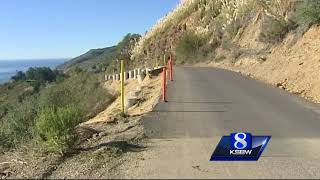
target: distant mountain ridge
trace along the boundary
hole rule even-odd
[[[76,68],[80,68],[84,70],[90,71],[94,71],[99,72],[109,70],[113,68],[114,66],[115,60],[121,58],[126,59],[130,59],[131,52],[136,43],[138,42],[141,36],[138,34],[131,34],[129,33],[124,37],[122,41],[117,44],[119,45],[109,47],[96,49],[92,49],[85,53],[68,61],[63,64],[59,65],[57,68],[64,71],[68,71],[71,69]]]
[[[89,69],[93,66],[99,63],[99,62],[103,62],[103,61],[108,59],[111,60],[111,59],[116,57],[117,46],[114,46],[110,47],[96,49],[92,49],[87,52],[86,53],[72,59],[57,67],[59,69],[67,70],[74,67],[77,67],[85,69]]]

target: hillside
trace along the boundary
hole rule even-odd
[[[131,50],[139,39],[141,35],[135,34],[127,34],[118,45],[104,48],[96,49],[92,49],[87,52],[86,53],[74,58],[67,62],[59,66],[58,65],[58,69],[63,69],[61,70],[67,71],[74,68],[80,68],[88,71],[101,72],[106,71],[110,71],[116,67],[114,64],[116,59],[123,58],[127,60],[130,56]]]
[[[112,58],[115,58],[117,49],[116,46],[111,46],[113,47],[109,47],[100,49],[92,49],[87,52],[84,54],[74,58],[71,60],[63,64],[58,67],[60,69],[68,69],[72,67],[87,68],[91,68],[96,64],[103,61],[104,60],[112,60]]]
[[[250,0],[246,1],[238,0],[230,0],[226,1],[220,0],[183,0],[174,11],[171,12],[157,22],[155,26],[146,33],[135,47],[133,52],[132,58],[137,60],[144,56],[148,60],[150,64],[155,63],[156,59],[162,56],[164,52],[172,53],[179,57],[181,61],[185,61],[185,56],[191,55],[194,62],[207,56],[207,59],[213,59],[216,55],[215,51],[219,46],[232,51],[238,47],[242,44],[250,45],[258,51],[265,48],[262,46],[281,40],[291,26],[292,13],[297,5],[297,1],[278,1],[274,0],[262,1]],[[262,29],[262,26],[274,25],[278,27],[268,34],[262,33],[259,40],[253,39],[254,43],[250,42],[240,41],[244,28],[248,26],[251,22],[259,20],[263,20],[263,24],[257,24],[257,29]],[[264,35],[269,37],[263,38]]]
[[[143,62],[150,66],[159,63],[163,54],[173,53],[177,64],[195,64],[203,66],[212,66],[230,69],[245,74],[316,102],[320,102],[319,77],[317,73],[320,69],[319,57],[320,41],[320,16],[320,1],[284,0],[280,1],[276,0],[230,0],[226,1],[220,0],[182,0],[177,8],[158,21],[141,39],[134,49],[131,58],[138,64]]]

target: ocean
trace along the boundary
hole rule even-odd
[[[67,61],[69,59],[38,59],[34,60],[0,60],[0,84],[4,83],[10,80],[11,77],[17,73],[15,72],[21,71],[25,72],[26,71],[31,67],[48,67],[52,68],[52,69],[61,64]]]

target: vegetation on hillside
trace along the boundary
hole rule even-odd
[[[238,41],[245,28],[251,23],[258,21],[263,23],[257,24],[259,31],[259,38],[257,39],[260,43],[264,44],[266,48],[270,45],[280,43],[290,31],[294,30],[298,27],[305,26],[309,27],[314,24],[319,24],[320,20],[320,4],[318,0],[296,1],[284,0],[280,1],[276,0],[184,0],[179,4],[177,8],[158,21],[140,40],[133,50],[131,58],[135,61],[139,62],[146,61],[150,67],[164,54],[171,53],[176,56],[177,63],[193,63],[202,60],[210,60],[221,59],[216,50],[219,46],[233,56],[235,61],[243,52],[239,46]],[[252,51],[248,48],[247,51]]]
[[[268,43],[276,43],[281,42],[286,35],[289,31],[290,29],[289,22],[288,22],[283,19],[278,19],[280,20],[271,17],[267,17],[262,26],[263,26],[259,38],[260,41]]]
[[[25,72],[18,71],[12,78],[12,82],[0,85],[0,148],[13,148],[30,141],[38,145],[43,150],[63,153],[76,143],[76,137],[71,132],[78,124],[93,117],[98,113],[105,109],[114,99],[102,86],[101,80],[103,76],[102,72],[110,72],[118,70],[117,59],[123,59],[128,61],[126,65],[131,66],[130,58],[132,49],[140,37],[138,34],[127,34],[117,46],[107,48],[91,50],[87,53],[80,56],[59,66],[56,71],[46,67],[30,68]]]
[[[198,35],[193,32],[187,32],[183,34],[181,38],[177,44],[176,53],[176,57],[177,55],[178,59],[184,61],[180,63],[182,63],[186,62],[193,63],[197,61],[199,59],[204,55],[204,52],[200,49],[205,43],[205,39],[202,37]]]
[[[73,146],[75,142],[74,135],[72,131],[77,125],[83,121],[83,117],[77,107],[73,106],[57,107],[53,106],[51,107],[47,107],[43,108],[38,112],[34,127],[34,136],[43,144],[47,151],[59,152],[60,151],[68,148]]]
[[[41,146],[44,145],[46,150],[57,152],[62,152],[71,146],[74,139],[70,138],[70,133],[73,128],[81,122],[87,120],[106,108],[108,104],[112,102],[114,98],[103,88],[99,80],[99,75],[83,71],[73,71],[66,75],[59,75],[59,79],[57,82],[57,73],[50,74],[54,71],[44,68],[31,68],[25,73],[18,72],[16,76],[14,76],[17,81],[0,85],[0,95],[1,99],[0,104],[0,147],[5,148],[9,148],[18,146],[22,143],[28,142],[32,140]],[[34,89],[34,84],[40,84],[38,89]]]
[[[296,20],[296,22],[301,25],[308,26],[310,26],[314,24],[320,24],[320,1],[316,0],[307,0],[300,4],[297,11]]]

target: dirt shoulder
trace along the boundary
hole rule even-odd
[[[125,82],[125,96],[132,96],[135,92],[139,92],[138,95],[139,100],[135,105],[126,110],[126,114],[130,116],[137,116],[142,115],[152,110],[158,101],[160,94],[161,85],[160,84],[160,77],[153,77],[152,79],[147,76],[141,84],[136,80],[129,80]],[[90,120],[81,125],[86,125],[95,123],[100,122],[113,122],[116,115],[120,113],[120,98],[119,94],[120,94],[119,90],[120,84],[118,81],[109,81],[105,83],[105,88],[114,95],[119,97],[110,105],[106,109]]]

